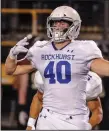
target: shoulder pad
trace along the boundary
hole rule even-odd
[[[92,99],[93,99],[99,96],[102,91],[102,81],[100,77],[95,73],[93,72],[89,72],[87,82],[88,80],[86,88],[86,92],[87,100]]]
[[[34,84],[37,89],[42,93],[44,92],[44,83],[41,75],[39,71],[36,71],[34,79]]]

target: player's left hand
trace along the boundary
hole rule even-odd
[[[27,126],[26,130],[35,130],[35,126],[30,127],[32,126]]]
[[[28,126],[27,126],[26,130],[32,130],[32,127]]]

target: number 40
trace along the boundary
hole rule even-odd
[[[71,80],[71,66],[69,62],[65,61],[61,61],[57,63],[56,68],[56,72],[54,72],[54,61],[51,61],[47,66],[44,71],[44,76],[45,78],[49,78],[49,83],[52,84],[56,83],[56,75],[57,77],[57,81],[60,83],[66,84],[70,82]],[[62,66],[65,66],[65,72],[62,72]],[[63,76],[63,74],[65,74],[64,78],[65,78],[64,80],[62,76]]]

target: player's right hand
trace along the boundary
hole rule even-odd
[[[32,126],[27,126],[26,130],[35,130],[35,126],[30,127]]]
[[[28,35],[28,36],[21,40],[12,48],[11,49],[9,55],[10,58],[13,59],[17,59],[17,55],[20,53],[27,53],[28,51],[28,49],[23,46],[25,46],[29,44],[28,40],[32,38],[32,35]]]

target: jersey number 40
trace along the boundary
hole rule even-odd
[[[61,83],[66,84],[70,82],[71,80],[71,66],[69,62],[65,61],[60,61],[56,64],[56,68],[54,65],[54,61],[51,61],[47,66],[44,71],[44,76],[45,78],[49,78],[49,83],[51,84],[55,84],[57,80],[60,84]]]

